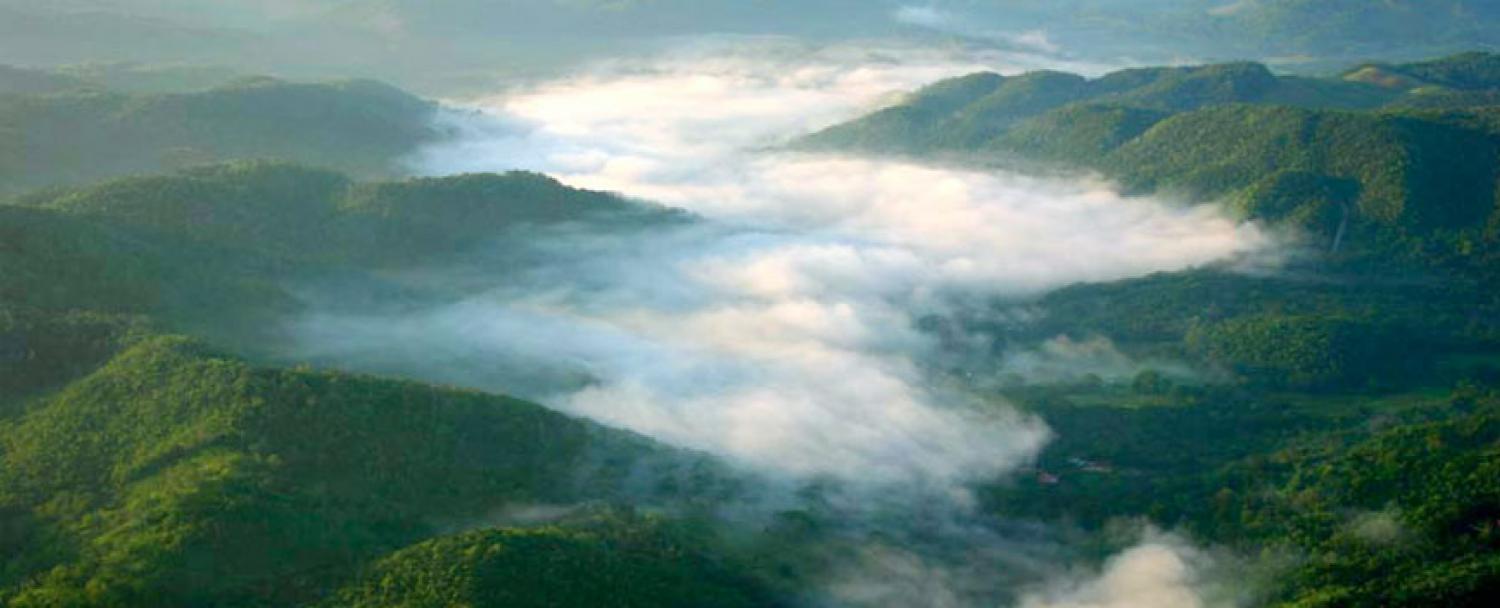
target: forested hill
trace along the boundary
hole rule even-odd
[[[1166,192],[1197,200],[1226,200],[1249,218],[1294,225],[1320,238],[1324,247],[1482,270],[1493,261],[1500,217],[1495,186],[1500,150],[1500,55],[1470,53],[1422,63],[1362,66],[1333,79],[1280,76],[1255,63],[1125,70],[1094,79],[1056,72],[1035,72],[1012,77],[980,73],[939,83],[916,92],[901,104],[803,138],[795,145],[805,149],[853,149],[903,154],[948,153],[995,161],[1015,157],[1099,170],[1136,192]]]
[[[569,188],[545,176],[530,173],[490,174],[361,183],[339,173],[290,164],[259,161],[203,167],[168,175],[119,179],[93,186],[42,192],[0,207],[0,302],[13,306],[60,311],[79,309],[150,315],[178,322],[177,326],[232,333],[244,322],[252,333],[261,318],[290,311],[297,304],[284,287],[297,278],[418,266],[471,250],[522,226],[590,221],[622,226],[685,221],[682,213],[605,194]]]
[[[53,73],[0,70],[0,196],[47,186],[82,183],[115,176],[155,172],[236,159],[277,159],[315,164],[368,177],[396,175],[397,161],[423,143],[439,136],[430,123],[436,106],[393,87],[372,81],[302,84],[266,78],[247,78],[204,91],[169,93],[128,93],[102,89],[91,82]],[[99,76],[106,81],[119,74]]]
[[[635,514],[628,505],[673,505],[696,499],[724,477],[709,460],[508,398],[394,380],[253,363],[186,336],[268,335],[267,322],[300,306],[284,286],[298,276],[346,276],[417,265],[482,244],[517,227],[572,222],[676,222],[681,215],[608,195],[575,190],[535,174],[481,175],[362,184],[338,173],[256,161],[45,193],[0,209],[0,604],[10,606],[246,606],[442,604],[439,598],[504,597],[547,606],[546,598],[570,596],[582,605],[663,606],[761,606],[775,603],[759,585],[712,551],[708,538],[654,516]],[[539,522],[504,514],[564,505],[587,505]],[[624,577],[640,583],[631,594],[615,595],[611,583]],[[487,533],[445,538],[474,528]]]

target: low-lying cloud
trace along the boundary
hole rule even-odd
[[[1214,559],[1203,551],[1192,547],[1179,539],[1168,535],[1153,533],[1140,544],[1110,559],[1097,574],[1066,577],[1051,582],[1048,588],[1025,595],[1018,608],[1231,608],[1237,604],[1231,591],[1212,576],[1216,567]]]
[[[489,98],[446,118],[461,136],[416,155],[412,165],[427,175],[522,168],[547,172],[573,185],[618,192],[691,210],[704,220],[696,226],[622,238],[605,228],[504,239],[528,249],[525,273],[496,273],[492,289],[458,302],[391,317],[312,316],[301,324],[311,354],[343,360],[364,358],[378,371],[399,371],[424,362],[443,361],[435,379],[499,390],[517,389],[562,409],[775,473],[893,482],[950,483],[1002,474],[1028,462],[1049,434],[1041,422],[929,379],[922,365],[938,345],[912,321],[962,303],[1034,294],[1072,282],[1107,280],[1187,267],[1251,252],[1266,242],[1263,234],[1205,207],[1182,207],[1122,196],[1096,177],[1061,179],[926,166],[899,160],[774,152],[789,137],[844,119],[929,81],[983,69],[1013,72],[1032,67],[1027,57],[902,48],[806,48],[761,42],[734,45],[710,44],[654,60],[606,64],[594,71]],[[371,349],[382,340],[399,340],[403,350]]]
[[[609,190],[690,210],[699,221],[655,227],[572,226],[524,227],[497,236],[494,250],[462,270],[466,296],[391,313],[314,312],[297,321],[297,356],[528,396],[558,409],[712,454],[757,472],[792,480],[833,478],[848,486],[919,489],[909,508],[937,496],[946,518],[975,531],[948,535],[964,555],[865,544],[871,552],[829,588],[831,596],[866,605],[898,605],[910,592],[964,606],[992,581],[979,580],[1022,553],[969,518],[966,482],[995,478],[1029,465],[1050,436],[1045,424],[976,389],[932,376],[953,337],[922,330],[920,319],[990,307],[995,300],[1030,297],[1070,283],[1119,279],[1237,258],[1266,246],[1269,237],[1212,209],[1123,196],[1097,176],[1047,177],[931,166],[896,159],[784,152],[777,148],[792,137],[857,115],[930,81],[980,70],[1012,73],[1044,65],[1093,73],[1101,67],[1046,64],[1032,55],[876,46],[812,49],[784,42],[718,41],[648,60],[610,62],[582,74],[478,100],[442,119],[457,137],[411,158],[415,171],[430,175],[523,169],[545,172],[573,186]],[[1027,598],[1027,607],[1195,606],[1193,558],[1183,546],[1156,543],[1123,554],[1095,581],[1076,581]],[[1010,352],[1001,368],[1042,381],[1071,378],[1069,367],[1101,375],[1133,373],[1135,365],[1106,342],[1059,339],[1028,352]]]

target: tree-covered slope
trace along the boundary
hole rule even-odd
[[[1500,90],[1495,55],[1473,53],[1419,63],[1364,68],[1331,80],[1278,76],[1256,64],[1122,70],[1090,81],[1042,72],[1013,78],[972,76],[935,85],[930,89],[967,95],[967,103],[951,94],[934,104],[925,89],[897,107],[808,136],[797,145],[815,149],[855,149],[912,154],[945,153],[988,159],[1024,158],[1101,171],[1136,192],[1170,192],[1198,200],[1225,200],[1246,217],[1294,226],[1315,235],[1326,248],[1483,270],[1495,256],[1500,216],[1496,168],[1500,153],[1500,133],[1490,101]],[[1025,83],[1019,91],[1047,88],[1046,97],[1005,92],[1011,83]],[[996,84],[989,88],[954,86],[982,80]]]
[[[81,311],[150,316],[169,329],[258,349],[274,343],[279,321],[306,306],[293,287],[311,283],[341,286],[341,297],[350,301],[410,301],[424,296],[420,286],[410,288],[380,272],[419,267],[526,238],[527,230],[583,222],[625,230],[689,221],[683,213],[602,193],[572,189],[542,175],[519,173],[361,183],[331,171],[259,161],[196,168],[169,175],[125,178],[87,187],[41,192],[0,207],[0,311],[9,308],[54,312]]]
[[[168,175],[126,178],[81,188],[47,191],[21,198],[19,204],[108,227],[198,241],[210,245],[303,261],[342,262],[366,266],[418,264],[434,256],[459,252],[521,226],[588,221],[620,223],[673,221],[679,214],[661,207],[629,201],[614,195],[569,188],[550,178],[533,173],[485,174],[361,183],[331,171],[284,163],[256,161],[199,167]]]
[[[572,222],[673,222],[678,214],[603,194],[574,190],[545,177],[522,173],[360,184],[340,174],[279,163],[246,162],[43,193],[0,207],[0,511],[0,604],[20,606],[295,606],[329,601],[385,555],[462,530],[521,526],[491,533],[519,539],[509,558],[547,570],[578,563],[577,577],[532,581],[527,597],[599,596],[601,585],[627,575],[640,578],[635,606],[670,600],[684,606],[723,596],[722,605],[765,605],[765,596],[750,579],[696,558],[715,550],[702,535],[689,538],[642,521],[607,529],[567,523],[539,532],[507,509],[604,501],[681,504],[728,492],[722,473],[708,461],[513,399],[392,380],[251,363],[163,330],[188,330],[235,345],[238,335],[266,341],[276,318],[300,306],[286,285],[308,275],[358,282],[375,270],[416,265],[470,248],[519,227]],[[438,541],[462,561],[467,540]]]
[[[678,607],[687,608],[775,606],[784,603],[767,594],[731,562],[703,550],[704,543],[691,530],[659,518],[639,516],[625,511],[573,516],[555,525],[525,529],[493,529],[446,537],[405,549],[380,560],[359,582],[341,591],[328,605],[367,608],[394,606],[429,607],[466,606],[546,607],[561,606]]]
[[[440,533],[447,526],[478,525],[507,504],[555,504],[613,497],[644,459],[661,450],[650,443],[551,413],[538,406],[504,398],[328,372],[266,369],[215,354],[181,338],[151,337],[138,340],[92,374],[29,406],[27,413],[0,426],[0,454],[7,465],[0,477],[0,507],[7,529],[23,532],[6,538],[5,592],[9,605],[289,605],[316,599],[366,561]]]
[[[434,108],[430,103],[385,85],[368,81],[317,84],[296,84],[267,79],[249,79],[204,92],[132,95],[109,92],[88,92],[0,96],[0,194],[51,185],[77,183],[126,174],[145,173],[234,159],[269,158],[303,162],[370,176],[393,174],[397,160],[425,141],[437,136],[429,122]]]
[[[1170,113],[1229,103],[1289,104],[1310,107],[1360,108],[1382,105],[1399,94],[1366,82],[1275,75],[1262,65],[1251,63],[1233,63],[1193,67],[1125,69],[1093,79],[1058,72],[1042,71],[1007,77],[989,73],[980,73],[936,83],[915,92],[899,104],[854,121],[838,125],[800,140],[797,145],[810,148],[856,148],[885,151],[916,152],[983,148],[1015,127],[1053,111],[1076,111],[1079,104],[1092,103],[1125,107],[1134,110]]]

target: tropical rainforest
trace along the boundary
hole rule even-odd
[[[1162,1],[1141,9],[1119,2],[895,4],[874,15],[862,3],[814,2],[794,28],[777,2],[753,11],[721,2],[504,2],[471,11],[401,2],[234,2],[212,9],[181,2],[0,2],[0,64],[0,122],[0,606],[456,606],[978,606],[1141,608],[1485,606],[1500,593],[1500,54],[1488,53],[1500,14],[1487,2]],[[1098,59],[1144,36],[1141,48],[1254,59],[1150,64]],[[730,34],[625,61],[642,38],[707,30]],[[563,31],[554,53],[515,49]],[[564,70],[602,49],[609,58],[576,74]],[[467,94],[497,78],[508,83],[481,97]],[[1007,30],[975,27],[1005,11]],[[523,15],[484,31],[481,17]]]

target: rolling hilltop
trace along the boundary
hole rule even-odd
[[[1195,362],[1228,382],[1146,369],[1125,387],[1088,375],[1050,387],[1013,380],[999,391],[1047,419],[1060,437],[1040,458],[1041,484],[990,489],[992,512],[1059,517],[1104,529],[1119,516],[1140,516],[1248,551],[1285,550],[1300,556],[1257,603],[1290,606],[1479,606],[1500,580],[1492,514],[1500,512],[1500,499],[1489,468],[1500,445],[1494,419],[1500,367],[1500,288],[1500,129],[1500,55],[1471,53],[1415,63],[1367,64],[1328,79],[1281,75],[1254,63],[1126,70],[1091,79],[1054,71],[1009,76],[981,73],[932,84],[893,106],[793,142],[799,150],[872,152],[980,165],[1018,165],[1102,173],[1132,192],[1225,205],[1237,214],[1301,234],[1300,247],[1280,272],[1261,273],[1214,267],[1056,290],[1033,303],[1040,320],[1023,326],[975,319],[969,329],[994,333],[1003,346],[1034,344],[1062,334],[1076,340],[1103,339],[1140,359]]]
[[[229,160],[272,158],[324,166],[365,176],[389,176],[398,173],[397,161],[420,144],[440,136],[430,125],[435,105],[373,80],[303,85],[264,78],[247,78],[203,91],[168,93],[124,93],[51,72],[0,72],[0,93],[0,196],[42,187],[82,183],[110,177],[157,172]]]
[[[1164,192],[1198,200],[1224,199],[1246,217],[1296,226],[1322,240],[1325,247],[1485,268],[1493,258],[1500,218],[1495,186],[1500,148],[1500,123],[1493,96],[1500,91],[1500,55],[1472,53],[1422,63],[1363,66],[1334,79],[1281,76],[1256,63],[1127,70],[1092,79],[1056,72],[1036,72],[1010,77],[982,73],[938,83],[914,93],[901,104],[809,136],[796,143],[803,149],[860,150],[912,155],[945,154],[992,162],[1015,158],[1099,171],[1137,192]]]
[[[0,603],[13,606],[124,605],[310,605],[340,597],[333,605],[429,602],[470,594],[536,601],[566,592],[580,602],[609,601],[628,606],[768,605],[765,589],[718,558],[707,562],[687,556],[715,551],[709,538],[628,508],[635,504],[669,504],[698,498],[720,476],[706,459],[505,397],[337,372],[279,368],[238,358],[177,332],[214,336],[255,336],[274,315],[299,305],[282,287],[295,275],[349,275],[416,264],[473,247],[515,225],[586,221],[681,221],[677,214],[602,194],[572,190],[539,175],[517,174],[359,184],[340,174],[278,163],[248,162],[40,194],[0,208],[0,508]],[[506,506],[599,504],[541,528],[496,514]],[[431,562],[418,555],[444,555],[455,564],[434,587]],[[617,595],[610,585],[624,577],[641,583],[633,594]],[[566,571],[564,579],[534,577]],[[448,537],[474,528],[489,532]]]

